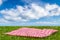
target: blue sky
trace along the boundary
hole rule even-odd
[[[47,26],[45,25],[50,26],[60,26],[60,0],[0,0],[0,26],[27,26],[31,25],[42,26]]]

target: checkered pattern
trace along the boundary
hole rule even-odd
[[[19,28],[21,29],[14,30],[10,32],[5,33],[5,34],[18,36],[23,36],[36,37],[45,37],[49,36],[54,33],[58,31],[57,30],[51,29],[42,29],[30,28]]]

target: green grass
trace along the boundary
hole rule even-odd
[[[8,26],[10,27],[6,26],[7,27],[3,26],[3,28],[1,25],[0,30],[0,40],[60,40],[60,27],[58,26],[34,26],[36,27],[32,26],[26,26],[28,27],[32,27],[41,29],[45,28],[54,29],[58,30],[58,32],[48,37],[44,38],[37,38],[25,37],[14,36],[10,36],[5,34],[4,33],[17,29],[22,27],[17,26],[13,27],[14,26]]]

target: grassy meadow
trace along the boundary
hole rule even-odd
[[[15,29],[21,28],[21,26],[0,26],[0,40],[60,40],[60,27],[59,26],[24,26],[25,27],[39,28],[39,29],[48,28],[48,29],[55,29],[59,31],[56,33],[45,38],[31,38],[31,37],[10,36],[10,35],[7,35],[3,33],[9,32],[9,31],[15,30]],[[23,27],[23,26],[22,27]]]

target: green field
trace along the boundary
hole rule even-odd
[[[35,26],[35,27],[34,26],[27,26],[27,27],[34,27],[35,28],[43,29],[43,28],[55,29],[58,30],[58,32],[48,37],[44,38],[19,37],[19,36],[10,36],[3,33],[5,33],[22,27],[21,26],[20,27],[19,26],[2,26],[0,27],[0,40],[60,40],[60,27],[59,26]],[[26,27],[26,26],[25,27]]]

